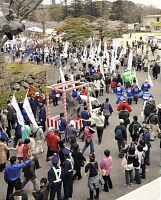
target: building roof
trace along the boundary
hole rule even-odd
[[[147,15],[142,18],[154,18],[161,17],[161,15]]]

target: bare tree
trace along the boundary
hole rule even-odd
[[[35,8],[44,0],[1,0],[0,11],[1,12],[0,19],[0,48],[2,48],[2,47],[7,40],[8,39],[12,39],[13,35],[16,35],[23,31],[24,31],[25,27],[22,22]]]

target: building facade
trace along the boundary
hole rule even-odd
[[[161,15],[146,15],[148,16],[144,16],[142,20],[142,26],[145,27],[146,30],[153,31],[161,31]]]

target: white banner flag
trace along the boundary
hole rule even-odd
[[[113,71],[115,71],[116,67],[116,51],[112,49],[112,53],[111,62],[110,69],[111,73]]]
[[[31,108],[27,95],[26,96],[24,100],[23,107],[25,110],[30,120],[36,129],[37,128],[39,127],[36,121]]]
[[[66,82],[64,76],[63,72],[61,67],[59,68],[61,79],[62,83],[65,83]]]
[[[16,99],[14,95],[12,98],[11,104],[15,110],[16,111],[18,123],[22,126],[24,126],[25,125],[23,116],[20,109]]]
[[[150,66],[148,66],[148,80],[151,87],[153,87],[153,84],[152,79],[150,75]]]
[[[130,50],[129,56],[128,59],[128,63],[127,70],[131,71],[132,67],[133,54],[133,50]]]

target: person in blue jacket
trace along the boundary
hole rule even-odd
[[[25,167],[30,163],[32,162],[32,159],[29,159],[21,163],[17,164],[16,162],[17,158],[16,156],[12,156],[10,159],[10,164],[7,165],[5,169],[4,175],[4,179],[5,181],[8,185],[7,191],[7,195],[6,200],[8,200],[8,196],[13,193],[13,190],[16,184],[16,182],[20,180],[21,173],[21,169]]]
[[[128,102],[130,106],[132,104],[132,100],[134,97],[134,91],[132,87],[130,86],[129,85],[126,89],[127,98],[127,102]]]
[[[121,83],[118,83],[116,88],[114,88],[114,92],[116,95],[117,101],[116,99],[116,104],[120,103],[118,102],[121,96],[123,96],[124,90],[124,89],[121,85]]]
[[[41,126],[43,127],[43,130],[45,133],[46,129],[46,111],[45,106],[43,102],[41,102],[40,105],[39,118],[38,117]]]
[[[9,140],[7,133],[2,129],[2,126],[0,126],[0,138],[5,138],[5,141],[8,146]]]
[[[141,90],[136,84],[133,88],[134,100],[136,104],[137,104],[139,97],[141,94]]]
[[[65,139],[65,135],[66,131],[67,123],[66,119],[64,117],[64,113],[60,113],[60,118],[58,122],[59,124],[59,132],[61,136],[61,139],[64,140]]]
[[[142,84],[141,89],[143,91],[147,90],[146,91],[148,90],[149,91],[151,87],[151,86],[148,81],[149,80],[144,80],[146,81]]]
[[[149,101],[150,98],[153,98],[153,95],[149,93],[149,90],[148,89],[146,90],[142,93],[140,97],[142,100],[143,104],[144,104]]]

